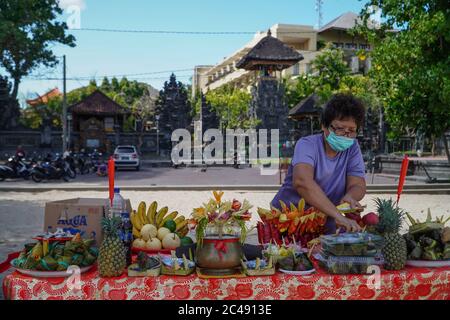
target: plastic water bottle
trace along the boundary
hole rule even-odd
[[[120,188],[114,188],[114,196],[110,210],[110,216],[114,218],[116,217],[120,218],[121,222],[119,229],[119,236],[123,243],[126,249],[127,265],[131,264],[131,258],[132,234],[132,225],[130,219],[130,212],[128,212],[125,199],[121,196],[120,192]]]
[[[110,218],[121,217],[121,213],[125,210],[125,201],[121,195],[120,192],[120,188],[114,188],[114,195],[113,199],[112,204],[109,209],[109,214]]]

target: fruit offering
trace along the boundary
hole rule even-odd
[[[416,220],[406,213],[411,224],[408,233],[404,234],[403,237],[406,241],[408,256],[408,260],[430,260],[434,261],[439,260],[450,260],[450,227],[445,227],[445,223],[450,220],[450,217],[444,220],[444,216],[432,220],[431,212],[428,208],[427,220],[423,222]]]
[[[312,207],[305,211],[305,200],[301,199],[296,207],[292,202],[288,207],[284,202],[280,200],[282,211],[272,206],[270,210],[258,208],[258,213],[262,221],[257,226],[259,242],[262,244],[271,242],[271,241],[281,245],[285,240],[289,243],[294,242],[296,238],[305,247],[308,242],[324,233],[324,228],[326,221],[326,215]]]
[[[130,217],[133,227],[133,232],[134,240],[132,245],[134,249],[153,251],[157,251],[165,249],[170,250],[175,249],[182,245],[187,245],[192,243],[192,239],[186,236],[188,232],[188,220],[183,216],[178,216],[178,211],[169,212],[168,207],[163,207],[159,209],[156,201],[153,201],[147,209],[146,203],[142,201],[138,206],[138,210],[131,213]]]
[[[119,231],[121,220],[118,216],[112,218],[106,217],[102,219],[102,226],[104,233],[104,238],[99,251],[98,265],[100,277],[116,277],[122,274],[127,265],[126,256],[126,249],[122,241],[119,236]]]
[[[319,255],[318,254],[317,258],[320,267],[324,268],[328,273],[335,274],[365,274],[369,273],[369,266],[376,265],[382,265],[384,261],[381,255],[373,257],[368,257],[360,256],[356,257],[338,256],[328,255],[323,253]]]
[[[392,199],[386,200],[378,198],[375,200],[379,217],[379,222],[376,226],[377,233],[382,235],[384,239],[384,246],[382,251],[385,262],[384,267],[388,270],[400,270],[404,268],[407,258],[407,252],[406,241],[400,234],[400,230],[406,213],[400,208],[397,205]]]
[[[374,256],[380,253],[383,246],[383,238],[380,236],[368,233],[343,233],[341,234],[337,234],[325,235],[320,238],[322,249],[326,252],[336,256]]]
[[[94,241],[93,239],[82,239],[79,233],[68,241],[55,241],[50,243],[46,240],[39,241],[36,243],[27,244],[20,254],[18,258],[13,260],[12,265],[17,268],[30,270],[47,271],[65,271],[71,265],[76,265],[82,267],[86,267],[94,264],[97,259],[98,253],[97,248],[93,247]]]
[[[355,209],[351,207],[349,203],[345,202],[337,206],[337,209],[346,217],[350,219],[354,220],[363,228],[369,232],[375,232],[376,226],[379,222],[379,217],[376,213],[372,212],[368,213],[361,217],[361,210]]]

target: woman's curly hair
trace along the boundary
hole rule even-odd
[[[328,128],[333,120],[341,120],[351,118],[356,122],[358,128],[362,127],[364,123],[365,113],[365,107],[361,100],[357,98],[352,95],[346,94],[336,94],[327,102],[322,112],[321,117],[321,124],[326,128]]]

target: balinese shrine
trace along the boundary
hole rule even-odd
[[[269,29],[267,36],[261,39],[241,60],[236,63],[236,67],[247,70],[251,70],[257,73],[257,81],[252,89],[251,116],[260,120],[261,122],[257,129],[280,129],[280,143],[289,139],[290,132],[290,127],[288,121],[289,108],[285,99],[285,90],[281,81],[276,78],[276,72],[280,72],[285,69],[299,62],[303,57],[300,53],[290,47],[278,39],[272,36]]]
[[[69,133],[71,144],[71,148],[78,151],[83,149],[88,150],[96,149],[102,152],[112,153],[114,146],[119,144],[120,134],[123,130],[123,126],[126,119],[130,114],[129,110],[114,101],[99,90],[97,90],[80,101],[72,105],[68,109],[69,119]]]

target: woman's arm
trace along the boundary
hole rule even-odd
[[[341,215],[333,203],[328,198],[318,184],[314,180],[314,170],[312,166],[308,164],[300,163],[293,168],[293,186],[302,198],[304,198],[306,203],[316,208],[330,217],[335,219],[337,225],[345,227],[347,231],[353,232],[361,230],[360,226],[353,220],[348,219]]]
[[[347,176],[346,185],[346,195],[342,198],[342,202],[348,202],[351,206],[353,208],[361,210],[363,209],[361,205],[358,201],[364,198],[366,191],[366,182],[364,178],[355,176]]]

